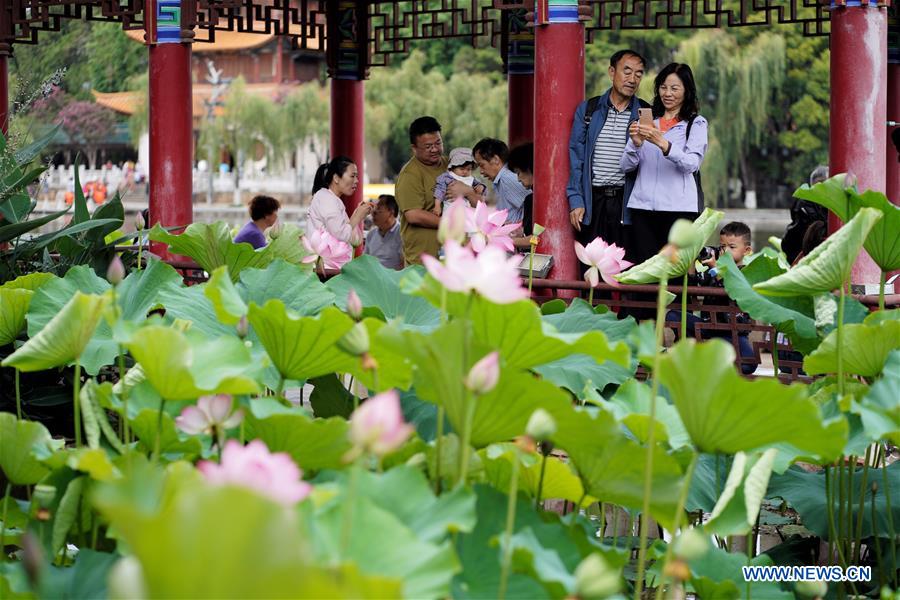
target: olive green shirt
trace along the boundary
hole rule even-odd
[[[437,229],[414,225],[408,222],[405,216],[405,211],[415,209],[430,211],[434,208],[433,192],[437,177],[447,170],[448,159],[443,156],[439,165],[427,166],[413,156],[402,168],[397,178],[395,186],[395,196],[399,207],[405,264],[421,264],[421,254],[437,256],[439,248],[437,237]]]

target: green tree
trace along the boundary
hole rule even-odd
[[[91,24],[90,33],[85,44],[87,55],[87,73],[92,88],[101,92],[116,92],[130,89],[134,78],[139,77],[146,72],[149,55],[147,48],[142,44],[134,41],[125,34],[120,24],[114,23],[97,22]]]

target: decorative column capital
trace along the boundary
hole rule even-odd
[[[195,33],[193,29],[196,13],[196,0],[145,0],[145,44],[152,45],[171,43],[190,43],[194,41]]]
[[[886,8],[891,6],[891,0],[831,0],[831,9],[860,7],[865,8]]]
[[[367,3],[354,0],[331,0],[327,3],[326,22],[326,52],[328,75],[334,79],[365,80],[368,75],[368,22]]]
[[[590,19],[592,10],[590,5],[584,0],[535,0],[535,25],[541,25],[561,23],[579,23]]]

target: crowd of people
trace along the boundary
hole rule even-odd
[[[671,225],[678,219],[695,219],[705,207],[700,172],[708,146],[708,121],[700,114],[699,97],[691,67],[682,63],[665,64],[654,80],[652,102],[644,102],[637,93],[648,65],[637,51],[626,49],[612,55],[607,71],[612,85],[604,93],[581,102],[574,113],[569,143],[569,175],[566,188],[570,222],[577,240],[585,246],[598,237],[625,250],[626,260],[637,264],[656,254],[665,245]],[[399,269],[411,264],[421,264],[423,255],[439,255],[438,229],[442,215],[452,201],[462,198],[471,206],[488,200],[489,190],[497,210],[506,212],[506,223],[519,225],[513,244],[527,250],[533,229],[534,146],[530,143],[510,149],[501,139],[483,138],[470,147],[458,147],[445,154],[441,124],[431,116],[421,116],[409,124],[410,158],[396,178],[395,196],[383,195],[373,202],[362,202],[348,215],[342,199],[353,195],[359,185],[359,167],[351,157],[338,156],[318,167],[307,217],[307,231],[326,231],[334,238],[353,247],[361,246],[388,268]],[[261,195],[250,203],[251,218],[234,241],[246,241],[257,247],[266,242],[262,232],[277,220],[278,201]],[[820,211],[803,206],[794,209],[801,217],[812,209],[816,218],[812,228],[807,219],[788,232],[786,250],[807,252],[825,234]],[[737,234],[748,243],[739,252],[750,251],[750,230],[743,223],[729,223],[721,232],[723,241]],[[363,230],[366,222],[372,222],[368,234]],[[744,255],[734,255],[739,266]]]

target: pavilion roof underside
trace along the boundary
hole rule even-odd
[[[808,35],[828,35],[828,5],[820,0],[583,0],[587,42],[599,31],[622,29],[663,29],[733,27],[796,24]],[[407,54],[411,41],[445,38],[465,38],[475,45],[498,45],[510,29],[507,21],[511,14],[523,22],[527,11],[532,10],[534,0],[416,0],[407,2],[358,0],[360,8],[364,7],[368,16],[368,65],[384,65],[391,54]],[[298,49],[319,50],[325,46],[327,32],[325,0],[192,0],[182,0],[182,31],[194,31],[194,42],[215,42],[222,31],[253,34],[289,36]],[[126,30],[143,30],[145,0],[4,0],[5,10],[0,10],[0,36],[14,43],[38,43],[38,32],[58,30],[62,19],[71,18],[120,22]]]

